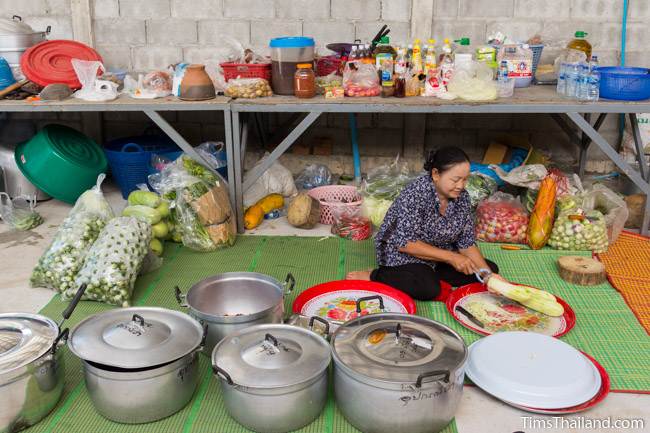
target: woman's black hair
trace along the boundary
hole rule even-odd
[[[454,146],[447,146],[439,149],[430,151],[424,165],[424,170],[431,172],[435,167],[440,174],[448,170],[455,165],[466,162],[470,162],[469,158],[463,150]]]

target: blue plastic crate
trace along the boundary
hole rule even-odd
[[[598,67],[601,76],[600,85],[600,97],[609,99],[634,101],[650,99],[650,72],[647,68],[627,67]]]
[[[170,138],[156,135],[145,135],[143,136],[130,137],[114,140],[105,145],[105,153],[112,173],[121,191],[123,198],[127,198],[129,193],[137,189],[137,184],[147,184],[147,178],[150,173],[150,166],[152,155],[157,154],[175,160],[182,152]]]

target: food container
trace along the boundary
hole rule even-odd
[[[310,331],[290,325],[273,324],[253,326],[229,335],[216,346],[212,354],[213,369],[220,381],[226,410],[238,422],[248,429],[260,432],[281,433],[298,429],[314,421],[322,411],[327,400],[327,377],[331,356],[330,347],[324,339]]]
[[[312,63],[302,63],[297,65],[298,69],[295,74],[294,79],[294,84],[295,96],[299,98],[313,98],[316,93],[315,75],[312,69]]]
[[[295,280],[292,274],[288,274],[284,283],[264,274],[249,272],[229,272],[210,277],[193,285],[185,296],[176,286],[176,299],[181,306],[189,309],[189,314],[207,326],[207,334],[204,353],[209,356],[217,343],[229,334],[257,324],[281,323],[284,313],[284,295],[290,293],[295,285]]]
[[[313,38],[309,37],[281,37],[270,40],[271,55],[272,81],[273,93],[281,95],[294,95],[294,75],[297,69],[297,65],[301,63],[313,63],[314,59],[314,50],[315,44]]]
[[[358,429],[365,432],[390,433],[400,431],[412,433],[434,433],[443,429],[453,418],[461,398],[467,355],[467,349],[463,340],[458,334],[446,326],[425,318],[403,314],[383,313],[359,317],[344,324],[332,335],[331,344],[334,361],[334,386],[337,405],[347,420]]]
[[[36,32],[28,25],[22,22],[22,17],[15,15],[10,19],[0,19],[0,57],[4,57],[10,65],[15,66],[20,63],[20,58],[25,50],[32,46],[44,41],[52,29],[49,25],[45,31]]]
[[[305,329],[307,329],[317,334],[326,339],[330,338],[331,333],[330,323],[326,320],[318,316],[306,316],[299,314],[294,314],[285,321],[286,324],[299,327]]]
[[[166,417],[182,409],[193,396],[199,379],[197,352],[202,349],[205,333],[200,324],[184,313],[157,307],[138,307],[112,310],[89,317],[77,325],[71,333],[68,343],[71,351],[83,361],[86,387],[96,410],[103,416],[112,421],[131,424],[152,422]]]
[[[68,329],[61,330],[62,323],[69,318],[85,290],[86,286],[81,286],[74,298],[62,314],[63,320],[58,324],[51,319],[41,315],[25,313],[8,313],[0,314],[0,433],[12,433],[35,424],[46,416],[55,407],[61,396],[64,386],[64,359],[59,347],[68,337]]]
[[[30,195],[35,196],[37,201],[42,201],[50,199],[50,196],[36,187],[22,174],[18,167],[14,156],[16,144],[7,143],[5,144],[0,144],[0,184],[5,186],[0,187],[0,191],[4,190],[12,199],[21,195]]]

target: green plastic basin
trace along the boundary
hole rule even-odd
[[[67,203],[73,204],[82,193],[96,184],[97,175],[107,171],[107,161],[101,148],[90,138],[72,128],[61,125],[47,125],[29,140],[18,145],[15,150],[15,159],[18,166],[21,171],[29,181],[52,197]]]

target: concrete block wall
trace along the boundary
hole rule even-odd
[[[391,40],[402,44],[413,39],[470,37],[474,43],[480,43],[492,32],[499,30],[517,39],[525,39],[538,32],[547,42],[543,61],[551,61],[577,30],[585,30],[602,64],[616,64],[619,60],[622,0],[428,0],[342,0],[92,0],[92,19],[96,48],[102,55],[107,66],[142,71],[165,67],[178,61],[205,62],[213,60],[225,37],[231,37],[263,54],[270,38],[285,35],[306,35],[316,38],[319,52],[326,53],[325,44],[338,41],[369,40],[384,23],[391,27]],[[526,134],[535,146],[548,150],[555,160],[567,165],[574,163],[578,152],[552,120],[542,115],[422,115],[425,126],[419,149],[421,153],[444,144],[459,144],[477,159],[494,135],[506,132]],[[361,154],[369,164],[405,152],[405,115],[359,114]],[[37,30],[52,24],[53,37],[68,38],[73,37],[70,15],[70,0],[0,0],[0,10],[21,15]],[[650,45],[650,0],[632,0],[630,7],[627,37],[627,64],[649,66],[647,58]],[[346,115],[329,114],[323,116],[299,141],[303,145],[325,138],[333,142],[333,165],[350,154],[349,133]],[[192,143],[223,138],[223,124],[220,116],[207,114],[168,113],[168,118]],[[104,115],[104,132],[107,139],[141,133],[148,125],[146,119],[137,114],[113,113]],[[599,171],[610,169],[601,153],[593,149],[588,169]],[[601,130],[612,143],[616,136],[616,119],[612,116]],[[83,118],[61,113],[54,120],[83,126]],[[271,115],[269,121],[272,129],[282,123],[283,115]],[[434,14],[430,20],[421,7],[425,2]],[[411,154],[415,164],[423,155]],[[424,26],[419,24],[423,16],[427,16]],[[412,27],[421,29],[412,34]],[[343,170],[348,166],[337,163]]]

